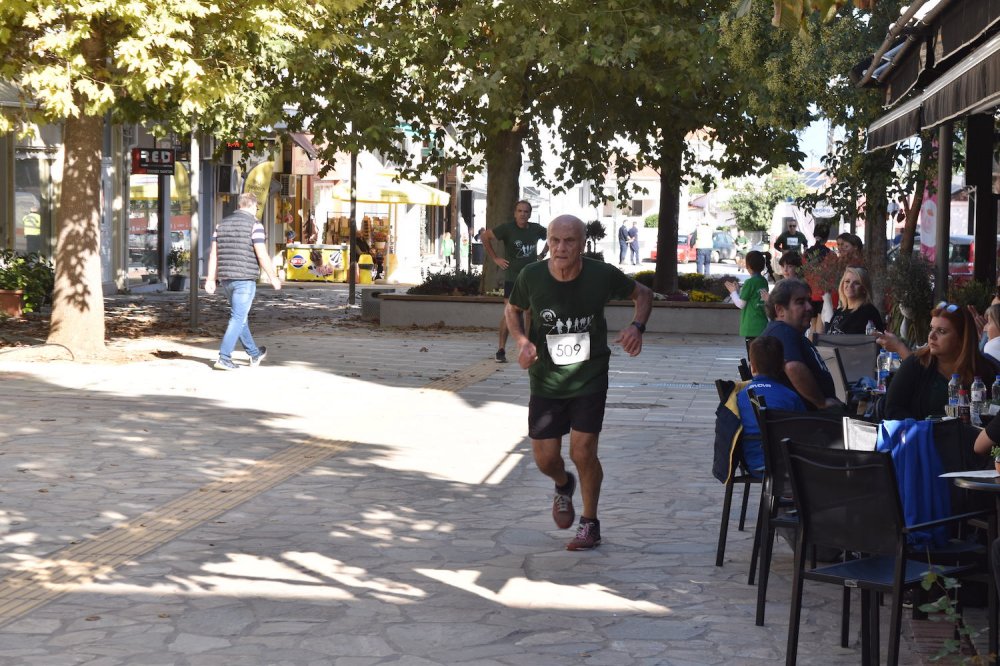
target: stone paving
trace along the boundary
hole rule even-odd
[[[755,588],[746,584],[751,535],[731,527],[725,567],[713,566],[723,486],[710,476],[716,378],[734,375],[743,339],[728,335],[697,341],[674,336],[648,336],[642,356],[632,359],[615,351],[601,452],[606,476],[600,511],[604,544],[592,553],[564,551],[570,532],[555,529],[549,514],[552,487],[534,468],[526,435],[527,376],[513,362],[483,373],[495,339],[493,331],[383,331],[355,324],[257,333],[270,352],[263,366],[224,374],[210,369],[218,344],[213,338],[148,338],[120,343],[132,349],[176,352],[167,358],[124,364],[23,361],[20,350],[0,351],[0,575],[0,665],[152,666],[438,664],[769,664],[784,660],[791,552],[776,547],[766,627],[754,626]],[[839,590],[807,584],[799,656],[801,664],[857,664],[858,603],[852,611],[854,646],[839,648]],[[255,483],[261,488],[205,517],[187,509],[186,498],[219,491],[219,483]],[[123,550],[131,538],[152,538],[147,552],[133,557]],[[158,537],[146,534],[154,518],[172,525]],[[918,661],[905,639],[901,664]],[[427,387],[450,377],[459,390]],[[34,607],[24,601],[36,594],[48,595]],[[297,458],[331,445],[313,460]]]

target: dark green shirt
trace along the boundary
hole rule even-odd
[[[529,368],[531,394],[551,398],[569,398],[598,392],[606,388],[610,357],[604,308],[607,301],[630,299],[635,289],[635,282],[616,267],[584,257],[582,271],[574,280],[563,282],[556,280],[549,271],[548,261],[536,262],[524,268],[517,279],[509,299],[510,303],[531,313],[531,326],[528,336],[537,349],[537,360]],[[550,356],[546,335],[587,332],[590,345],[590,359],[571,365],[556,365]]]
[[[516,222],[512,221],[498,226],[493,231],[493,235],[499,240],[504,241],[505,251],[505,258],[509,263],[505,273],[505,280],[513,282],[524,267],[531,263],[538,261],[537,243],[546,239],[546,229],[539,224],[529,222],[524,229],[517,226]]]

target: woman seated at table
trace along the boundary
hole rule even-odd
[[[932,416],[944,416],[948,398],[947,386],[952,374],[957,372],[964,387],[969,387],[977,375],[982,378],[995,377],[999,368],[979,351],[975,321],[966,308],[942,302],[932,312],[927,344],[906,357],[890,384],[885,403],[885,417],[894,421],[909,418],[922,419]],[[886,343],[899,341],[893,336],[886,335],[879,338],[879,342],[892,351],[897,349]]]
[[[986,310],[985,321],[985,325],[983,331],[986,341],[983,351],[988,358],[996,363],[1000,363],[1000,304],[993,304]]]
[[[881,331],[885,328],[883,320],[878,310],[871,302],[871,280],[866,269],[859,266],[849,266],[845,270],[839,285],[839,305],[826,328],[827,334],[865,334],[868,323],[872,322],[876,330]]]

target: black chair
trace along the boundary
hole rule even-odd
[[[787,469],[781,452],[782,440],[789,438],[807,441],[817,446],[844,448],[843,417],[815,412],[797,412],[767,408],[757,396],[753,396],[752,402],[757,417],[766,467],[757,518],[757,527],[747,583],[752,585],[759,564],[756,622],[757,626],[764,626],[766,596],[776,531],[780,527],[798,530],[798,516],[788,511],[793,507]],[[844,614],[842,644],[847,645],[847,616]]]
[[[849,390],[849,383],[846,376],[842,358],[842,353],[840,349],[836,347],[824,346],[816,346],[817,352],[829,370],[834,386],[836,397],[847,406],[851,401]]]
[[[730,457],[728,462],[730,473],[725,482],[725,493],[717,548],[716,567],[723,565],[731,511],[732,499],[734,488],[737,484],[743,484],[743,496],[738,527],[739,531],[744,531],[746,515],[749,502],[751,484],[761,484],[761,478],[750,473],[743,460],[741,445],[731,448]],[[734,382],[726,380],[716,380],[715,384],[718,392],[720,403],[725,403],[728,399],[735,386]]]
[[[804,579],[840,585],[846,590],[855,587],[862,589],[862,659],[864,664],[879,663],[878,594],[890,593],[892,600],[887,664],[895,666],[898,662],[903,592],[918,587],[930,566],[940,575],[955,576],[971,569],[972,565],[928,565],[926,554],[909,549],[906,537],[912,531],[963,521],[983,514],[979,512],[956,515],[917,525],[905,526],[894,467],[890,453],[825,448],[785,440],[783,448],[801,525],[796,540],[786,665],[796,664]],[[818,567],[806,568],[806,549],[814,544],[862,554],[860,558]]]
[[[744,358],[739,361],[738,371],[741,381],[750,381],[752,378],[752,373],[749,365],[746,359]]]
[[[840,350],[840,357],[846,379],[849,384],[857,382],[861,377],[874,375],[877,356],[880,348],[872,336],[861,334],[816,334],[812,340],[818,350],[824,347],[833,347]]]

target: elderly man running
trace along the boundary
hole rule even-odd
[[[567,544],[567,550],[586,550],[600,545],[601,539],[597,510],[603,472],[597,453],[607,394],[610,354],[603,306],[612,299],[632,299],[635,304],[634,321],[619,334],[616,340],[631,357],[640,354],[643,334],[651,310],[652,292],[613,266],[583,257],[585,242],[585,224],[573,215],[556,216],[547,229],[551,259],[526,266],[517,278],[504,313],[508,327],[519,348],[518,364],[529,370],[530,388],[528,423],[536,463],[541,472],[553,479],[556,487],[552,514],[558,528],[571,528],[575,517],[572,499],[577,481],[566,468],[561,449],[563,435],[570,433],[569,455],[579,473],[583,508],[575,538]],[[524,331],[523,314],[530,311],[530,333]]]

